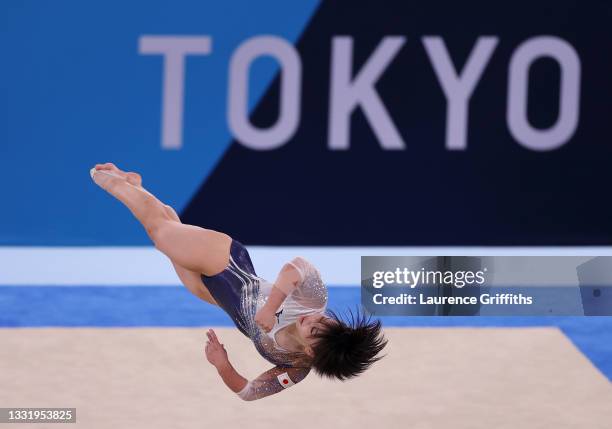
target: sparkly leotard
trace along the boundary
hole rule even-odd
[[[239,330],[251,340],[262,357],[276,366],[265,372],[255,379],[248,382],[247,386],[238,395],[245,400],[254,400],[276,393],[301,381],[310,371],[309,367],[304,365],[296,355],[283,349],[276,343],[274,335],[282,328],[293,323],[301,316],[325,311],[328,297],[326,288],[316,267],[303,258],[298,257],[287,263],[297,270],[300,280],[295,288],[288,292],[287,297],[276,314],[277,322],[271,332],[267,334],[259,328],[255,321],[255,314],[265,303],[274,285],[256,275],[249,255],[245,247],[234,239],[231,244],[229,264],[223,272],[213,276],[202,276],[202,280],[218,304],[232,319]]]

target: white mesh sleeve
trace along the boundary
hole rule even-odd
[[[292,296],[293,300],[301,305],[312,309],[319,310],[326,306],[327,302],[327,290],[316,267],[303,257],[297,257],[285,264],[280,272],[274,285],[289,297]]]
[[[246,400],[247,400],[249,392],[251,389],[251,381],[248,381],[244,388],[241,391],[237,392],[237,394],[241,399]]]
[[[300,277],[300,281],[303,281],[311,265],[307,260],[302,257],[298,256],[288,263],[292,266],[297,270]]]
[[[312,309],[319,310],[326,306],[328,297],[327,289],[322,280],[318,269],[311,263],[303,257],[295,257],[290,263],[298,272],[300,276],[300,281],[295,289],[290,293],[293,300],[301,305]]]
[[[286,263],[281,270],[274,285],[281,290],[287,295],[291,294],[295,288],[300,286],[303,282],[308,272],[309,266],[310,265],[304,258],[296,257],[291,261]]]

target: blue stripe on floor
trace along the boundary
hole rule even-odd
[[[6,328],[25,327],[186,327],[209,326],[232,326],[231,320],[219,309],[196,298],[183,287],[60,287],[53,286],[37,287],[15,287],[5,286],[0,288],[0,327]],[[475,327],[503,327],[558,326],[573,342],[608,378],[612,380],[612,317],[383,317],[384,326]],[[360,287],[329,287],[330,309],[339,310],[358,307],[360,303]]]

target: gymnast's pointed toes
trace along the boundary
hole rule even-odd
[[[135,186],[140,187],[142,184],[142,178],[139,173],[132,172],[129,172],[125,173],[126,177],[125,178],[127,182]]]

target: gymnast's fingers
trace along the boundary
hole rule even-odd
[[[219,341],[214,330],[212,330],[211,328],[210,333],[212,337],[212,340],[218,344],[219,344]]]

